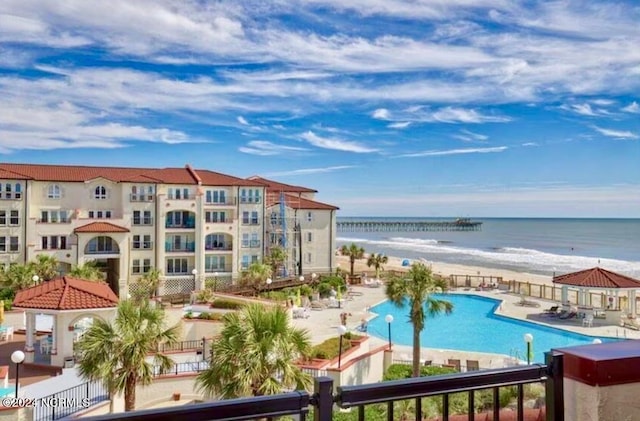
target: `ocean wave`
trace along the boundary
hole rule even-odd
[[[635,277],[640,277],[640,262],[588,256],[556,254],[533,249],[513,247],[497,247],[490,249],[484,249],[468,248],[445,244],[431,239],[420,239],[400,237],[394,237],[386,239],[377,240],[365,239],[345,239],[362,245],[368,251],[379,252],[404,258],[423,259],[470,265],[505,268],[519,271],[550,274],[568,273],[598,266]]]

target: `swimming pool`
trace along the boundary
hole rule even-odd
[[[468,294],[449,294],[445,295],[435,294],[434,297],[450,301],[455,306],[451,315],[439,315],[434,318],[427,318],[424,329],[421,334],[421,347],[493,353],[512,355],[517,351],[520,359],[526,359],[526,345],[522,336],[527,333],[533,335],[533,353],[535,362],[544,362],[544,353],[553,348],[590,344],[596,337],[584,335],[525,321],[517,320],[494,314],[495,309],[500,305],[500,300]],[[388,301],[370,308],[372,312],[379,315],[369,323],[369,333],[384,339],[388,339],[388,326],[385,320],[385,315],[390,314],[395,318],[392,324],[392,342],[401,345],[412,345],[412,325],[408,320],[408,307],[401,309],[396,307]],[[603,342],[619,341],[614,338],[597,337]]]

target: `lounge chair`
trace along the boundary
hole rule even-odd
[[[569,319],[576,318],[577,316],[577,312],[573,311],[571,311],[559,317],[561,319]]]
[[[594,316],[591,314],[587,314],[582,321],[582,325],[588,327],[592,327],[593,325]]]
[[[560,306],[556,305],[544,310],[544,313],[547,314],[553,315],[557,313]]]
[[[461,371],[461,363],[459,359],[448,359],[448,366],[453,366],[458,372]]]
[[[377,288],[381,286],[383,282],[378,279],[365,279],[364,281],[364,285],[373,288]]]

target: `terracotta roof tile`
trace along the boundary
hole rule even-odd
[[[125,232],[129,232],[129,229],[122,227],[118,225],[107,222],[93,222],[88,224],[75,228],[74,232],[79,233],[104,233]]]
[[[70,310],[117,307],[118,297],[105,282],[95,282],[64,276],[40,284],[33,287],[18,291],[12,305],[18,308],[25,308],[53,310]]]
[[[247,179],[240,178],[215,172],[214,171],[198,169],[196,172],[200,176],[203,185],[210,186],[248,186],[265,187],[262,183]]]
[[[335,206],[316,201],[303,198],[296,195],[290,194],[285,194],[286,207],[287,206],[294,209],[324,210],[338,210],[339,208]],[[281,200],[279,194],[268,194],[266,202],[267,207],[273,206],[279,204]]]
[[[633,278],[603,269],[599,267],[594,268],[567,274],[557,276],[553,278],[553,283],[565,285],[577,286],[589,288],[640,288],[640,281]]]
[[[298,193],[317,193],[317,190],[312,189],[305,187],[286,184],[267,179],[257,176],[253,176],[248,178],[248,180],[257,181],[267,185],[269,191],[283,192]]]

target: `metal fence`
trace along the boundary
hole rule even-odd
[[[244,420],[265,418],[270,421],[288,415],[295,419],[306,420],[308,414],[313,411],[313,421],[332,421],[335,409],[356,409],[357,420],[366,420],[366,407],[372,405],[383,408],[383,417],[390,420],[399,418],[421,420],[425,414],[423,410],[423,397],[440,397],[441,415],[437,418],[443,421],[450,420],[450,398],[452,394],[467,393],[467,419],[474,420],[476,411],[475,391],[491,390],[493,403],[489,417],[495,421],[501,419],[500,390],[505,387],[516,387],[515,418],[511,412],[508,419],[525,420],[524,395],[524,385],[543,382],[546,386],[546,419],[550,421],[564,421],[564,409],[562,380],[563,374],[563,363],[562,354],[549,352],[547,356],[547,364],[541,364],[407,379],[362,385],[337,387],[334,395],[333,380],[327,377],[316,377],[313,392],[299,391],[276,395],[227,400],[154,410],[146,410],[87,418],[86,421],[109,421],[116,420],[139,421],[171,421],[184,419],[189,421]],[[395,405],[407,401],[413,402],[411,417],[407,418],[407,406]]]
[[[198,340],[182,341],[171,344],[167,343],[160,343],[158,346],[158,352],[164,353],[173,352],[183,351],[204,350],[204,339],[200,339]]]
[[[202,360],[204,361],[185,362],[179,363],[174,363],[170,369],[165,371],[161,370],[160,366],[154,366],[152,373],[154,377],[170,375],[189,374],[198,373],[205,370],[210,367],[209,361]]]
[[[102,382],[90,381],[80,385],[46,396],[38,400],[38,405],[33,408],[33,421],[51,421],[61,419],[86,409],[101,402],[109,400],[109,395],[107,390]]]

